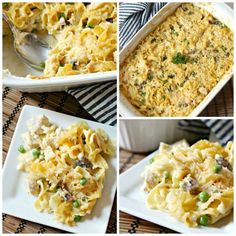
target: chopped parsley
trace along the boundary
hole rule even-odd
[[[165,100],[166,98],[166,96],[164,95],[162,95],[162,99]]]
[[[141,90],[140,94],[143,98],[144,97],[146,96],[146,92],[142,91]]]
[[[221,48],[225,53],[227,49],[228,48],[223,45],[221,47]]]
[[[177,37],[179,34],[179,33],[175,31],[175,29],[173,25],[170,25],[171,33],[172,34],[176,35]]]
[[[175,64],[186,64],[187,62],[188,61],[186,56],[178,52],[172,59],[172,63]]]
[[[192,71],[191,74],[192,76],[196,76],[198,74],[194,71]]]
[[[58,13],[58,19],[62,18],[66,19],[66,17],[64,13]]]

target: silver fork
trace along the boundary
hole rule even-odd
[[[4,12],[3,15],[3,19],[6,21],[10,28],[12,32],[14,39],[14,48],[17,54],[22,60],[24,63],[33,68],[39,71],[43,71],[44,70],[45,62],[47,58],[48,52],[50,49],[49,44],[45,41],[41,39],[34,33],[20,31],[20,30],[16,28],[9,18]]]

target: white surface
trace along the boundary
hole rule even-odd
[[[119,56],[120,60],[121,65],[125,59],[136,47],[142,39],[143,39],[151,32],[162,22],[170,15],[172,14],[181,3],[169,3],[159,11],[151,20],[146,23],[121,51]],[[234,30],[233,23],[233,11],[227,4],[223,3],[218,3],[215,2],[211,3],[194,3],[197,5],[201,6],[213,14],[217,18],[228,26],[232,31]],[[232,70],[227,73],[211,91],[205,98],[193,111],[188,117],[195,117],[199,115],[203,110],[213,99],[231,78],[233,74],[233,67]],[[121,92],[120,95],[120,114],[125,117],[134,117],[143,116],[129,101]]]
[[[173,217],[166,213],[156,210],[148,209],[145,204],[147,195],[145,193],[142,189],[143,181],[141,174],[144,170],[145,166],[148,165],[149,161],[158,151],[156,151],[147,157],[119,176],[119,200],[120,210],[127,213],[157,224],[179,232],[184,233],[223,233],[221,234],[229,233],[233,234],[234,230],[233,217],[233,213],[221,220],[217,223],[212,226],[208,227],[204,227],[190,228]]]
[[[22,144],[21,134],[27,131],[26,122],[33,116],[43,114],[47,116],[51,122],[56,124],[65,128],[74,123],[82,121],[86,121],[90,127],[94,129],[101,128],[108,134],[111,139],[116,143],[116,128],[98,123],[51,111],[31,106],[24,106],[18,121],[6,159],[3,170],[3,176],[2,180],[3,184],[3,212],[24,219],[53,227],[75,233],[105,233],[109,219],[116,188],[116,171],[117,167],[116,164],[117,160],[115,156],[109,159],[108,163],[109,165],[109,169],[106,174],[104,187],[102,197],[97,202],[91,214],[82,218],[81,222],[78,223],[77,226],[72,227],[56,222],[53,218],[53,214],[41,213],[35,209],[34,205],[35,197],[27,193],[25,183],[25,174],[17,170],[17,159],[18,153],[17,149],[20,144]]]

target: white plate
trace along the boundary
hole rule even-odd
[[[178,8],[181,3],[171,2],[166,5],[150,20],[145,24],[125,46],[121,51],[119,56],[120,60],[120,66],[131,52],[136,48],[140,41],[146,37],[150,33],[161,23]],[[193,3],[196,5],[201,7],[210,12],[218,19],[224,23],[233,31],[234,29],[233,25],[234,21],[234,15],[233,9],[224,3],[215,2],[207,3],[201,2],[203,3]],[[195,117],[199,115],[204,109],[213,99],[225,85],[232,77],[233,73],[233,67],[223,77],[217,84],[203,100],[189,115],[189,117]],[[130,102],[121,92],[120,95],[120,114],[125,117],[136,117],[143,116]]]
[[[119,202],[120,210],[127,213],[146,220],[157,224],[176,231],[178,232],[185,233],[234,233],[233,213],[218,222],[210,227],[203,227],[191,228],[187,226],[168,214],[158,210],[148,209],[146,206],[146,199],[147,195],[142,189],[143,183],[144,181],[140,174],[144,171],[145,166],[148,165],[150,159],[158,153],[158,150],[157,150],[125,172],[119,176]]]
[[[77,226],[71,227],[55,221],[52,214],[41,213],[35,209],[34,205],[35,197],[27,193],[25,183],[25,174],[16,169],[18,163],[17,160],[18,153],[17,148],[22,143],[21,134],[27,131],[26,122],[33,116],[43,114],[47,116],[51,122],[61,126],[65,128],[74,123],[82,121],[86,121],[90,127],[94,129],[101,128],[106,132],[114,143],[116,143],[116,128],[98,123],[55,112],[27,105],[23,108],[16,127],[4,166],[3,171],[3,204],[2,208],[4,213],[8,214],[31,221],[74,233],[105,233],[109,219],[115,193],[116,189],[116,171],[117,167],[116,162],[117,162],[116,155],[108,160],[109,168],[106,174],[104,187],[102,197],[97,202],[91,214],[82,218],[81,222],[78,223]]]

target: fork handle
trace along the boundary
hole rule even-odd
[[[19,31],[12,22],[9,18],[5,12],[3,12],[3,19],[6,21],[10,28],[14,36],[18,33],[19,33]]]

